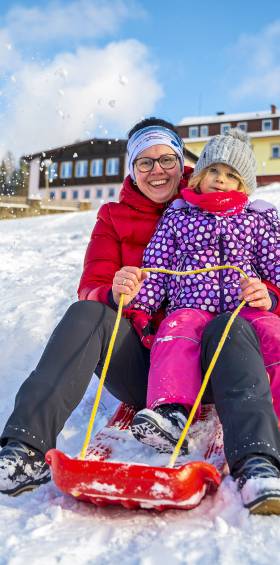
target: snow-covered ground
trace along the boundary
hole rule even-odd
[[[198,508],[189,512],[171,510],[161,513],[143,510],[131,511],[116,507],[100,509],[61,494],[52,483],[16,498],[0,495],[0,564],[19,565],[27,562],[41,565],[64,564],[123,564],[160,565],[181,563],[205,565],[221,564],[230,565],[251,565],[280,564],[279,543],[280,517],[251,517],[243,507],[233,481],[227,477],[216,494],[205,499]],[[1,254],[0,348],[1,352],[0,383],[0,424],[1,430],[11,410],[18,387],[36,364],[49,335],[67,308],[76,298],[76,287],[81,273],[83,256],[96,216],[95,212],[80,213],[0,222]],[[95,376],[84,399],[67,423],[58,440],[58,447],[72,456],[78,453],[82,445],[98,380]],[[102,397],[101,406],[96,425],[101,427],[116,407],[116,402],[106,391]],[[258,191],[253,197],[267,199],[280,209],[280,183]],[[139,443],[138,450],[144,449]]]

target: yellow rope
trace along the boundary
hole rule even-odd
[[[175,447],[167,467],[173,467],[178,456],[183,442],[186,436],[204,392],[217,359],[227,336],[230,328],[235,318],[246,302],[244,300],[232,314],[220,340],[212,360],[206,373],[200,390],[194,405],[191,411],[187,422],[178,442]],[[102,391],[107,372],[120,323],[125,295],[121,294],[116,320],[110,341],[99,383],[86,434],[80,455],[80,459],[84,461],[91,435],[96,415],[100,401]],[[222,266],[214,266],[210,268],[206,268],[188,271],[173,271],[168,269],[158,268],[143,268],[141,272],[147,272],[168,274],[181,276],[186,275],[184,276],[218,270],[231,269],[235,270],[241,273],[244,278],[248,278],[245,272],[238,267],[227,265]]]
[[[227,323],[225,328],[209,366],[206,372],[200,389],[195,402],[190,412],[188,419],[179,439],[174,449],[167,466],[171,468],[173,467],[180,452],[181,447],[192,423],[198,407],[200,403],[213,370],[217,360],[225,341],[231,327],[233,323],[239,312],[246,303],[244,299],[240,304],[235,310],[230,317]]]
[[[150,267],[141,269],[142,272],[160,273],[180,276],[185,275],[185,276],[190,275],[204,273],[211,271],[215,271],[229,269],[235,270],[239,272],[244,278],[248,278],[248,277],[244,271],[240,268],[235,266],[227,265],[222,265],[220,266],[213,266],[209,268],[204,268],[195,270],[187,271],[175,271],[167,269],[161,268],[154,268]]]
[[[105,360],[100,379],[96,395],[89,422],[83,446],[80,455],[80,459],[84,460],[90,439],[97,411],[100,401],[102,391],[108,368],[111,358],[112,353],[120,322],[122,313],[124,298],[125,294],[121,294],[120,299],[116,321],[113,330]]]

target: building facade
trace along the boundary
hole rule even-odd
[[[121,139],[93,139],[23,157],[29,162],[29,178],[28,197],[39,197],[43,200],[52,200],[65,206],[84,200],[89,200],[93,208],[97,208],[103,203],[109,201],[118,201],[123,180],[128,173],[128,168],[126,150],[127,140]],[[185,163],[193,165],[198,158],[186,149],[185,154]]]
[[[23,157],[29,164],[29,179],[28,194],[29,198],[39,197],[43,200],[51,200],[65,206],[86,200],[91,202],[93,208],[97,208],[103,203],[109,201],[118,201],[123,180],[128,173],[126,149],[127,139],[100,139],[96,138],[49,150]],[[275,105],[271,105],[270,111],[250,113],[228,114],[220,112],[213,116],[195,117],[186,117],[177,127],[177,131],[184,141],[185,145],[185,163],[193,166],[206,142],[214,135],[226,132],[229,128],[238,126],[249,134],[258,164],[257,179],[258,185],[261,186],[280,181],[280,114]]]
[[[274,182],[280,182],[280,113],[275,105],[271,105],[270,111],[265,111],[248,113],[232,114],[227,114],[220,112],[213,116],[195,117],[185,117],[177,127],[178,132],[191,152],[199,156],[201,151],[205,144],[213,135],[222,134],[232,127],[238,127],[248,133],[256,156],[258,166],[257,173],[257,180],[258,186],[264,186]]]
[[[85,199],[91,201],[93,207],[98,207],[104,202],[118,200],[119,192],[123,179],[126,173],[126,140],[104,139],[94,139],[61,147],[24,157],[29,163],[29,186],[28,193],[30,197],[40,197],[44,200],[49,199],[68,205]]]

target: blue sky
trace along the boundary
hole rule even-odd
[[[178,124],[185,116],[214,114],[217,110],[232,113],[267,109],[272,102],[280,107],[280,6],[278,0],[262,2],[237,0],[233,3],[180,0],[170,2],[155,0],[48,0],[35,2],[31,0],[0,0],[0,113],[0,125],[5,137],[3,144],[19,152],[32,151],[93,136],[123,136],[131,125],[144,115],[160,115]]]

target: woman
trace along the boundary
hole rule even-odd
[[[48,468],[44,461],[44,453],[56,445],[56,438],[71,413],[81,400],[94,372],[100,375],[115,319],[114,309],[121,293],[126,294],[129,303],[131,293],[136,294],[143,279],[140,268],[143,252],[167,204],[173,200],[185,183],[191,169],[183,169],[183,145],[172,124],[155,118],[150,118],[139,123],[130,131],[128,147],[130,176],[125,179],[119,202],[106,204],[101,208],[86,254],[84,269],[79,288],[79,302],[72,305],[54,331],[36,368],[22,385],[16,397],[15,408],[4,429],[1,439],[2,450],[0,454],[0,493],[16,494],[33,488],[49,480],[50,476]],[[145,406],[149,357],[149,351],[140,343],[146,331],[141,319],[135,320],[140,339],[128,320],[122,318],[105,386],[116,398],[141,408]],[[244,298],[250,295],[261,307],[263,303],[271,305],[271,299],[264,284],[259,282],[257,287],[250,285],[243,291]],[[224,323],[221,319],[220,326],[214,329],[217,336]],[[264,375],[260,375],[261,383]]]

